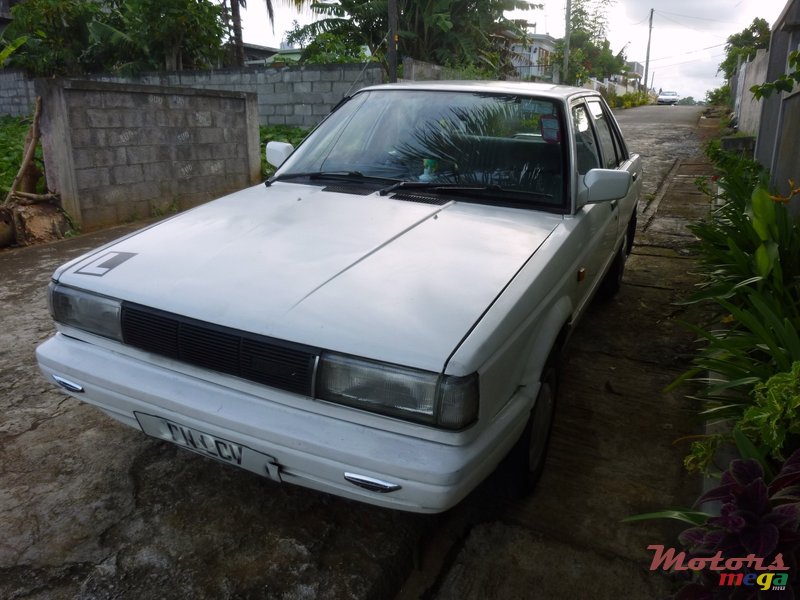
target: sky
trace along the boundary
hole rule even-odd
[[[645,64],[647,50],[649,10],[654,9],[650,57],[650,75],[655,90],[674,90],[682,96],[691,96],[697,100],[705,99],[706,92],[725,84],[722,75],[717,72],[719,64],[724,58],[724,47],[728,36],[743,30],[757,17],[764,18],[772,26],[780,15],[788,0],[617,0],[608,13],[609,29],[607,36],[615,54],[624,48],[627,59]],[[310,12],[298,13],[281,0],[272,0],[276,13],[274,33],[269,25],[264,0],[250,0],[243,16],[244,41],[277,48],[294,20],[306,24],[315,18]],[[561,38],[564,34],[565,0],[536,0],[545,5],[543,10],[508,13],[508,18],[523,18],[536,25],[535,31]]]

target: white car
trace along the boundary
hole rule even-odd
[[[681,99],[677,92],[671,91],[662,91],[657,97],[657,104],[662,105],[660,104],[675,105]]]
[[[640,157],[628,152],[617,123],[600,95],[584,89],[524,83],[460,83],[391,84],[361,90],[335,110],[294,150],[287,144],[269,143],[266,156],[281,167],[267,183],[240,191],[139,231],[61,266],[53,276],[48,298],[58,332],[36,350],[42,372],[69,393],[144,433],[268,478],[386,507],[419,512],[441,512],[457,504],[508,456],[525,485],[533,485],[543,465],[556,395],[560,351],[593,295],[600,289],[610,294],[618,288],[634,233],[641,174]]]

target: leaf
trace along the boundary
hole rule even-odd
[[[703,525],[712,516],[704,512],[675,509],[668,509],[661,511],[641,514],[625,518],[621,522],[633,522],[658,519],[669,519],[676,520],[693,525]]]
[[[768,556],[774,551],[777,546],[780,536],[778,529],[774,524],[762,522],[758,527],[746,530],[740,533],[740,539],[742,543],[747,551],[761,557]]]
[[[763,453],[757,447],[741,430],[735,429],[733,433],[735,443],[738,451],[743,459],[748,459],[756,461],[760,466],[762,470],[762,476],[765,475],[768,479],[772,479],[771,470],[768,464]]]

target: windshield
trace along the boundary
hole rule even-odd
[[[276,179],[291,178],[292,174],[330,173],[349,174],[398,182],[419,188],[429,184],[430,188],[439,190],[471,187],[473,192],[484,188],[498,197],[507,192],[532,203],[560,207],[565,201],[564,185],[563,118],[555,102],[545,99],[511,95],[496,95],[468,92],[404,90],[372,90],[358,94],[335,112],[312,133],[276,174]]]

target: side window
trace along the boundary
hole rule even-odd
[[[572,110],[574,133],[576,144],[577,164],[578,174],[586,174],[590,169],[600,167],[597,145],[593,130],[591,123],[591,119],[584,104],[573,105]]]
[[[602,155],[604,167],[610,169],[617,168],[623,160],[618,143],[615,139],[614,131],[606,116],[603,111],[601,104],[598,100],[589,100],[588,104],[592,114]]]

